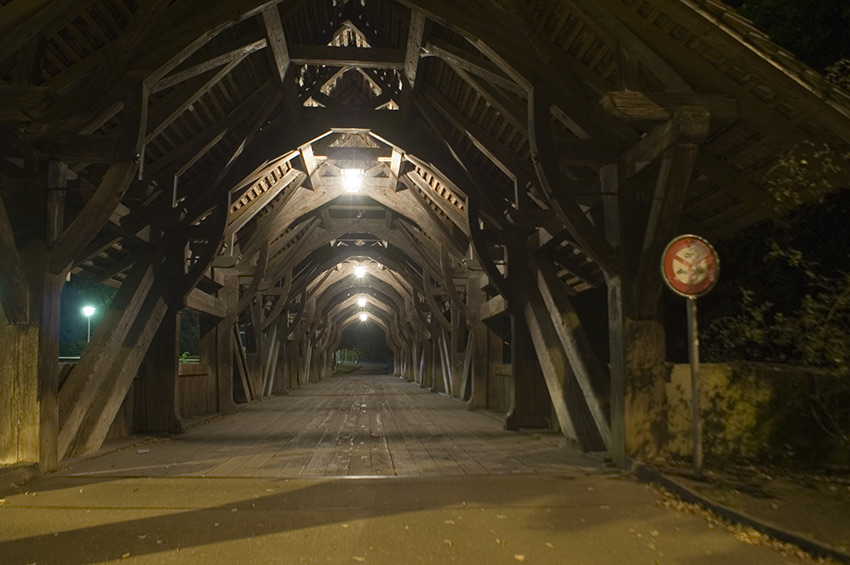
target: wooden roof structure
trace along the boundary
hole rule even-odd
[[[519,245],[555,276],[567,297],[619,277],[640,282],[657,270],[652,254],[680,229],[717,239],[773,215],[770,198],[759,182],[784,150],[807,139],[845,150],[850,144],[850,95],[830,85],[718,0],[227,0],[0,0],[0,192],[0,266],[4,315],[12,324],[28,320],[27,251],[30,239],[42,239],[48,272],[63,279],[69,273],[125,288],[146,278],[143,263],[171,282],[179,306],[225,317],[215,268],[237,276],[239,320],[269,332],[281,314],[327,349],[356,318],[355,294],[368,295],[370,313],[396,348],[438,328],[457,331],[460,318],[473,318],[468,271],[483,269],[489,307],[512,294],[507,264]],[[356,171],[361,190],[348,192],[344,171]],[[60,402],[60,419],[74,413],[70,391],[66,410]],[[369,265],[365,281],[352,273],[355,265]],[[61,438],[64,455],[76,428]],[[657,307],[651,298],[634,316]],[[47,209],[47,221],[32,220]]]

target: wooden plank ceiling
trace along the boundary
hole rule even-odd
[[[143,76],[148,94],[141,172],[98,237],[75,259],[72,273],[119,285],[136,255],[167,234],[190,235],[187,262],[199,251],[211,211],[227,203],[222,256],[243,256],[246,269],[258,262],[267,244],[267,281],[274,286],[289,275],[305,287],[338,261],[366,261],[368,248],[408,280],[439,275],[440,247],[448,248],[455,265],[469,253],[468,199],[475,197],[486,234],[507,223],[522,231],[540,227],[555,238],[551,251],[562,279],[575,293],[604,284],[600,268],[556,220],[535,173],[529,138],[528,96],[531,78],[555,91],[552,128],[564,185],[592,224],[604,195],[598,180],[601,166],[621,160],[626,150],[684,103],[708,104],[713,118],[686,197],[680,226],[716,239],[772,215],[768,197],[758,183],[782,150],[806,138],[845,148],[850,141],[848,99],[716,0],[475,0],[460,2],[412,0],[323,0],[204,2],[189,0],[86,0],[45,2],[0,1],[0,80],[10,103],[2,114],[16,147],[67,165],[66,224],[82,210],[108,170],[125,117],[122,94],[132,76]],[[657,167],[636,165],[629,200],[635,206],[648,206]],[[363,170],[361,192],[347,194],[342,183],[342,169]],[[646,119],[617,120],[617,113],[631,110]]]

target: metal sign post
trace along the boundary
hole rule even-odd
[[[687,310],[688,330],[692,396],[691,401],[691,419],[693,468],[695,477],[699,479],[703,477],[702,469],[703,463],[702,430],[702,421],[700,407],[699,350],[699,342],[697,318],[697,302],[695,297],[689,297],[687,301]]]
[[[696,235],[683,235],[675,238],[667,245],[662,256],[661,270],[663,279],[669,288],[678,294],[687,298],[687,310],[689,353],[691,373],[691,417],[693,468],[695,477],[701,479],[703,475],[702,420],[700,410],[699,346],[696,299],[710,291],[716,283],[719,272],[719,259],[716,252],[709,242]]]

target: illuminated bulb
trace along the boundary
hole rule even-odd
[[[357,192],[361,189],[363,170],[361,169],[343,169],[342,172],[343,184],[345,191],[354,193]]]
[[[357,278],[361,278],[365,277],[366,272],[366,268],[363,266],[358,266],[356,267],[355,268],[355,275]]]
[[[366,302],[367,302],[365,298],[359,298],[357,301],[357,305],[362,308],[366,306]]]
[[[360,321],[364,322],[367,321],[368,317],[368,314],[364,312],[360,314]]]
[[[87,317],[91,317],[95,312],[96,308],[92,306],[83,306],[82,311],[83,315]]]

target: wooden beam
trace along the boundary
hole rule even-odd
[[[605,5],[607,1],[582,2],[574,0],[570,0],[569,4],[580,13],[588,18],[596,27],[597,32],[605,35],[612,42],[618,44],[618,50],[628,54],[628,58],[634,60],[635,64],[639,62],[671,91],[690,91],[690,85],[664,59],[661,55],[643,41],[637,34],[633,32]],[[637,76],[625,82],[633,86],[638,87]]]
[[[59,421],[60,425],[58,454],[60,459],[67,453],[77,435],[90,407],[94,401],[103,382],[109,375],[109,371],[122,344],[139,313],[153,284],[154,272],[151,260],[139,260],[130,272],[107,310],[90,342],[59,392]]]
[[[614,251],[588,219],[575,200],[574,196],[559,188],[562,178],[557,166],[557,157],[551,135],[551,103],[536,86],[529,94],[529,141],[535,166],[542,189],[548,199],[551,206],[585,253],[591,258],[606,272],[615,269],[616,262]]]
[[[49,261],[51,272],[58,274],[69,268],[76,256],[82,251],[104,226],[134,179],[143,155],[144,137],[147,121],[147,88],[139,80],[133,80],[128,84],[120,135],[116,149],[115,160],[107,171],[95,192],[82,210],[65,230],[51,248]]]
[[[290,58],[285,35],[279,11],[277,5],[273,5],[262,11],[262,17],[269,46],[271,50],[279,78],[282,82],[286,76],[290,64]]]
[[[407,79],[411,87],[415,86],[417,72],[421,51],[426,20],[424,13],[416,9],[412,9],[408,29],[404,71]]]
[[[366,48],[313,45],[291,45],[289,51],[292,63],[303,65],[342,67],[350,67],[404,70],[406,50],[391,48]]]
[[[565,353],[573,376],[606,449],[611,449],[611,435],[608,412],[608,405],[610,394],[609,376],[593,350],[582,324],[564,284],[558,278],[551,262],[544,257],[533,255],[530,258],[530,265],[536,276],[537,289],[542,300],[545,310],[536,305],[531,306],[531,313],[526,307],[526,315],[533,314],[541,326],[549,322],[539,318],[546,311],[561,347]]]
[[[436,192],[434,188],[427,182],[416,171],[412,171],[399,178],[402,182],[413,194],[416,199],[424,206],[427,205],[420,198],[416,191],[420,191],[424,194],[428,201],[433,203],[454,225],[464,233],[468,231],[467,221],[463,211],[445,198]],[[442,218],[437,217],[434,221],[444,222]]]
[[[465,134],[473,143],[477,149],[489,159],[508,177],[514,179],[520,179],[520,185],[525,186],[529,180],[535,176],[533,170],[525,159],[518,159],[516,152],[507,147],[494,138],[481,127],[453,106],[435,88],[427,88],[424,92],[425,99],[459,131]]]
[[[570,363],[559,341],[547,312],[536,293],[526,291],[523,309],[523,314],[553,407],[562,431],[566,436],[576,441],[582,451],[595,451],[607,446],[609,442],[601,441],[598,426],[599,422],[591,419],[588,413],[588,406],[577,383]],[[607,422],[602,419],[603,429],[608,430]]]
[[[489,82],[516,94],[523,96],[526,94],[526,90],[501,72],[498,67],[488,60],[436,38],[432,38],[425,44],[425,51],[430,54],[436,55],[450,64],[482,78]]]
[[[260,248],[258,260],[253,273],[251,282],[242,297],[240,297],[237,308],[237,312],[242,312],[250,303],[256,294],[261,282],[265,276],[268,262],[269,248],[268,243]]]
[[[470,199],[467,203],[467,209],[470,243],[480,264],[491,282],[502,296],[507,296],[508,287],[506,277],[501,273],[490,255],[489,244],[480,225],[481,220],[475,199]]]
[[[299,152],[302,158],[308,178],[310,179],[310,186],[313,191],[317,191],[321,185],[321,178],[318,174],[318,171],[320,164],[316,159],[313,152],[311,143],[307,143],[299,147]]]
[[[605,111],[617,118],[624,121],[649,122],[663,122],[669,120],[678,109],[683,106],[697,106],[705,109],[710,113],[712,124],[729,124],[738,121],[739,117],[737,100],[733,97],[721,94],[683,93],[657,93],[633,91],[609,92],[599,101]]]
[[[461,298],[454,282],[454,274],[452,273],[451,262],[447,247],[441,243],[440,246],[440,262],[442,281],[449,295],[453,309],[462,314],[463,317],[469,319],[466,305]]]
[[[206,293],[196,287],[189,292],[184,299],[183,306],[200,313],[222,319],[226,317],[227,311],[225,302],[221,299],[215,296]]]
[[[217,49],[211,53],[207,54],[207,59],[190,67],[175,72],[164,77],[154,84],[151,92],[155,93],[161,91],[203,74],[209,71],[245,58],[248,55],[256,51],[266,48],[268,43],[266,39],[257,39],[245,43],[244,39],[240,37],[238,47],[228,43],[224,49]]]
[[[685,106],[678,109],[670,120],[656,127],[625,152],[621,158],[621,163],[628,176],[632,176],[647,164],[662,156],[674,143],[700,143],[705,137],[708,131],[710,116],[706,110],[699,107]]]
[[[138,372],[139,368],[168,309],[167,305],[160,292],[151,292],[128,334],[122,342],[108,373],[110,378],[104,382],[87,413],[86,419],[80,429],[79,435],[70,451],[74,455],[85,455],[97,452],[101,447],[114,420]]]
[[[13,324],[19,324],[29,321],[29,312],[30,300],[29,287],[10,221],[1,195],[0,198],[0,305],[8,321]]]
[[[208,92],[244,60],[244,56],[228,63],[212,76],[201,81],[192,81],[179,88],[177,92],[167,98],[151,111],[150,126],[145,136],[145,142],[147,143],[154,139],[204,95]]]
[[[57,100],[57,96],[53,90],[47,87],[19,86],[0,85],[0,122],[28,122],[42,117]]]
[[[302,182],[306,179],[306,175],[302,172],[296,169],[291,169],[269,189],[253,200],[248,204],[229,214],[228,219],[228,223],[225,234],[226,239],[231,234],[235,234],[261,211],[284,190],[291,186],[300,186]]]
[[[559,163],[563,165],[597,165],[616,162],[622,155],[634,142],[633,140],[610,138],[599,138],[579,139],[563,139],[554,141]]]
[[[119,135],[68,135],[46,136],[35,135],[26,137],[39,152],[54,159],[72,163],[112,163],[115,157]]]

